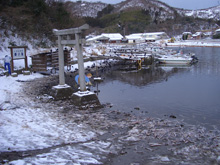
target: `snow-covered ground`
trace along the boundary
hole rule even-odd
[[[167,43],[168,46],[188,46],[192,47],[190,46],[199,47],[220,47],[220,40],[218,39],[212,40],[214,39],[205,39],[203,40],[186,40],[176,41],[173,43]]]
[[[38,78],[44,77],[38,73],[27,76],[21,75],[17,77],[5,77],[7,76],[0,77],[1,84],[0,93],[1,96],[0,101],[0,152],[25,151],[48,148],[55,146],[63,145],[63,147],[55,148],[48,154],[40,154],[35,157],[31,157],[20,160],[11,161],[12,164],[24,164],[28,163],[35,164],[62,164],[71,163],[75,164],[86,163],[92,163],[99,164],[99,158],[91,152],[85,151],[84,147],[90,148],[92,151],[94,147],[102,152],[108,152],[107,148],[110,144],[107,142],[90,142],[91,139],[103,133],[102,131],[91,131],[90,127],[86,125],[74,123],[73,121],[67,121],[62,117],[57,116],[58,111],[62,110],[62,107],[58,107],[54,106],[46,107],[45,106],[35,102],[23,94],[23,92],[22,81],[33,81]],[[81,143],[80,145],[74,146],[75,143]],[[79,118],[82,116],[74,116],[74,118]],[[64,146],[66,144],[74,144],[72,145]]]
[[[21,152],[33,150],[39,150],[53,147],[48,155],[47,153],[10,162],[12,164],[25,164],[29,163],[34,164],[87,164],[91,163],[100,165],[101,153],[111,152],[112,148],[109,142],[98,141],[97,144],[90,140],[103,133],[103,131],[97,130],[92,130],[87,124],[78,124],[73,120],[84,116],[79,114],[78,114],[68,121],[63,117],[57,116],[58,112],[63,110],[62,106],[57,107],[52,105],[39,104],[39,103],[28,97],[24,93],[25,87],[23,82],[28,81],[34,81],[39,78],[44,78],[44,76],[38,73],[34,73],[30,75],[18,75],[18,77],[4,76],[0,77],[1,84],[0,91],[0,153],[16,151],[17,152]],[[3,68],[4,63],[3,59],[6,55],[10,55],[10,51],[5,45],[0,52],[0,64]],[[28,60],[28,65],[31,65],[31,59],[29,55],[36,54],[46,50],[42,49],[34,50],[29,44],[29,49],[27,50]],[[20,69],[24,68],[24,59],[19,60],[14,60],[15,69]],[[94,63],[91,62],[86,62],[85,67],[90,66]],[[89,53],[92,51],[90,47],[85,49]],[[76,55],[73,50],[72,55],[73,60]],[[7,162],[7,160],[0,160],[0,163]],[[78,68],[76,63],[72,68]],[[99,151],[99,155],[95,153]],[[57,148],[53,146],[59,146]]]

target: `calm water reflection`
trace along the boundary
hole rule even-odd
[[[121,68],[104,74],[106,80],[98,85],[100,90],[99,97],[101,103],[113,103],[113,109],[121,111],[134,113],[138,115],[142,115],[165,118],[171,115],[175,115],[178,119],[182,119],[188,123],[196,124],[200,124],[208,127],[214,125],[218,126],[220,129],[220,48],[184,48],[184,52],[194,51],[199,60],[197,64],[187,67],[186,66],[180,67],[172,67],[154,66],[146,67],[139,71],[126,71]],[[135,110],[135,107],[139,107],[141,110]],[[178,47],[173,49],[179,49]]]

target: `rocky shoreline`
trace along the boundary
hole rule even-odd
[[[110,104],[104,104],[104,108],[98,109],[89,108],[87,109],[81,110],[73,105],[70,100],[55,101],[47,94],[53,85],[57,83],[57,76],[50,76],[26,82],[23,82],[25,97],[29,97],[35,103],[53,115],[54,118],[64,123],[79,125],[84,125],[88,131],[95,133],[94,138],[82,142],[70,143],[63,143],[47,148],[25,151],[16,151],[0,152],[0,161],[2,164],[11,162],[11,161],[23,159],[27,163],[38,159],[39,155],[53,152],[58,148],[78,147],[80,149],[87,146],[104,142],[108,144],[108,145],[102,148],[89,148],[88,150],[92,152],[96,152],[99,157],[99,161],[103,164],[111,165],[126,164],[132,165],[157,164],[220,164],[220,134],[219,130],[207,130],[203,127],[194,125],[190,125],[181,121],[174,117],[168,116],[162,119],[149,117],[140,117],[135,116],[131,113],[123,113],[116,109]],[[60,157],[64,158],[66,157],[59,153]],[[93,163],[83,163],[86,164],[95,164]],[[46,156],[47,160],[51,158]]]

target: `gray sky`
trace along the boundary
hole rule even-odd
[[[212,7],[218,5],[220,5],[220,0],[159,0],[163,2],[164,2],[173,7],[175,7],[187,9],[202,9]],[[113,4],[121,2],[123,0],[81,0],[84,1],[95,2],[99,1],[101,2]],[[78,1],[76,0],[69,0],[72,1]]]

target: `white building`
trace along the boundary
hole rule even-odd
[[[156,32],[152,33],[136,33],[128,35],[125,37],[127,38],[129,43],[133,43],[148,42],[153,42],[160,39],[167,39],[169,38],[167,34],[164,32]]]
[[[88,39],[87,42],[97,42],[97,41],[105,43],[121,43],[123,38],[123,36],[119,33],[102,33],[102,34]]]
[[[217,29],[215,32],[215,34],[220,34],[220,29]]]
[[[192,35],[193,39],[202,39],[203,35],[203,33],[201,32],[196,32],[196,33]]]
[[[142,36],[143,33],[135,33],[133,34],[132,34],[125,36],[128,41],[128,43],[136,43],[145,42]]]

